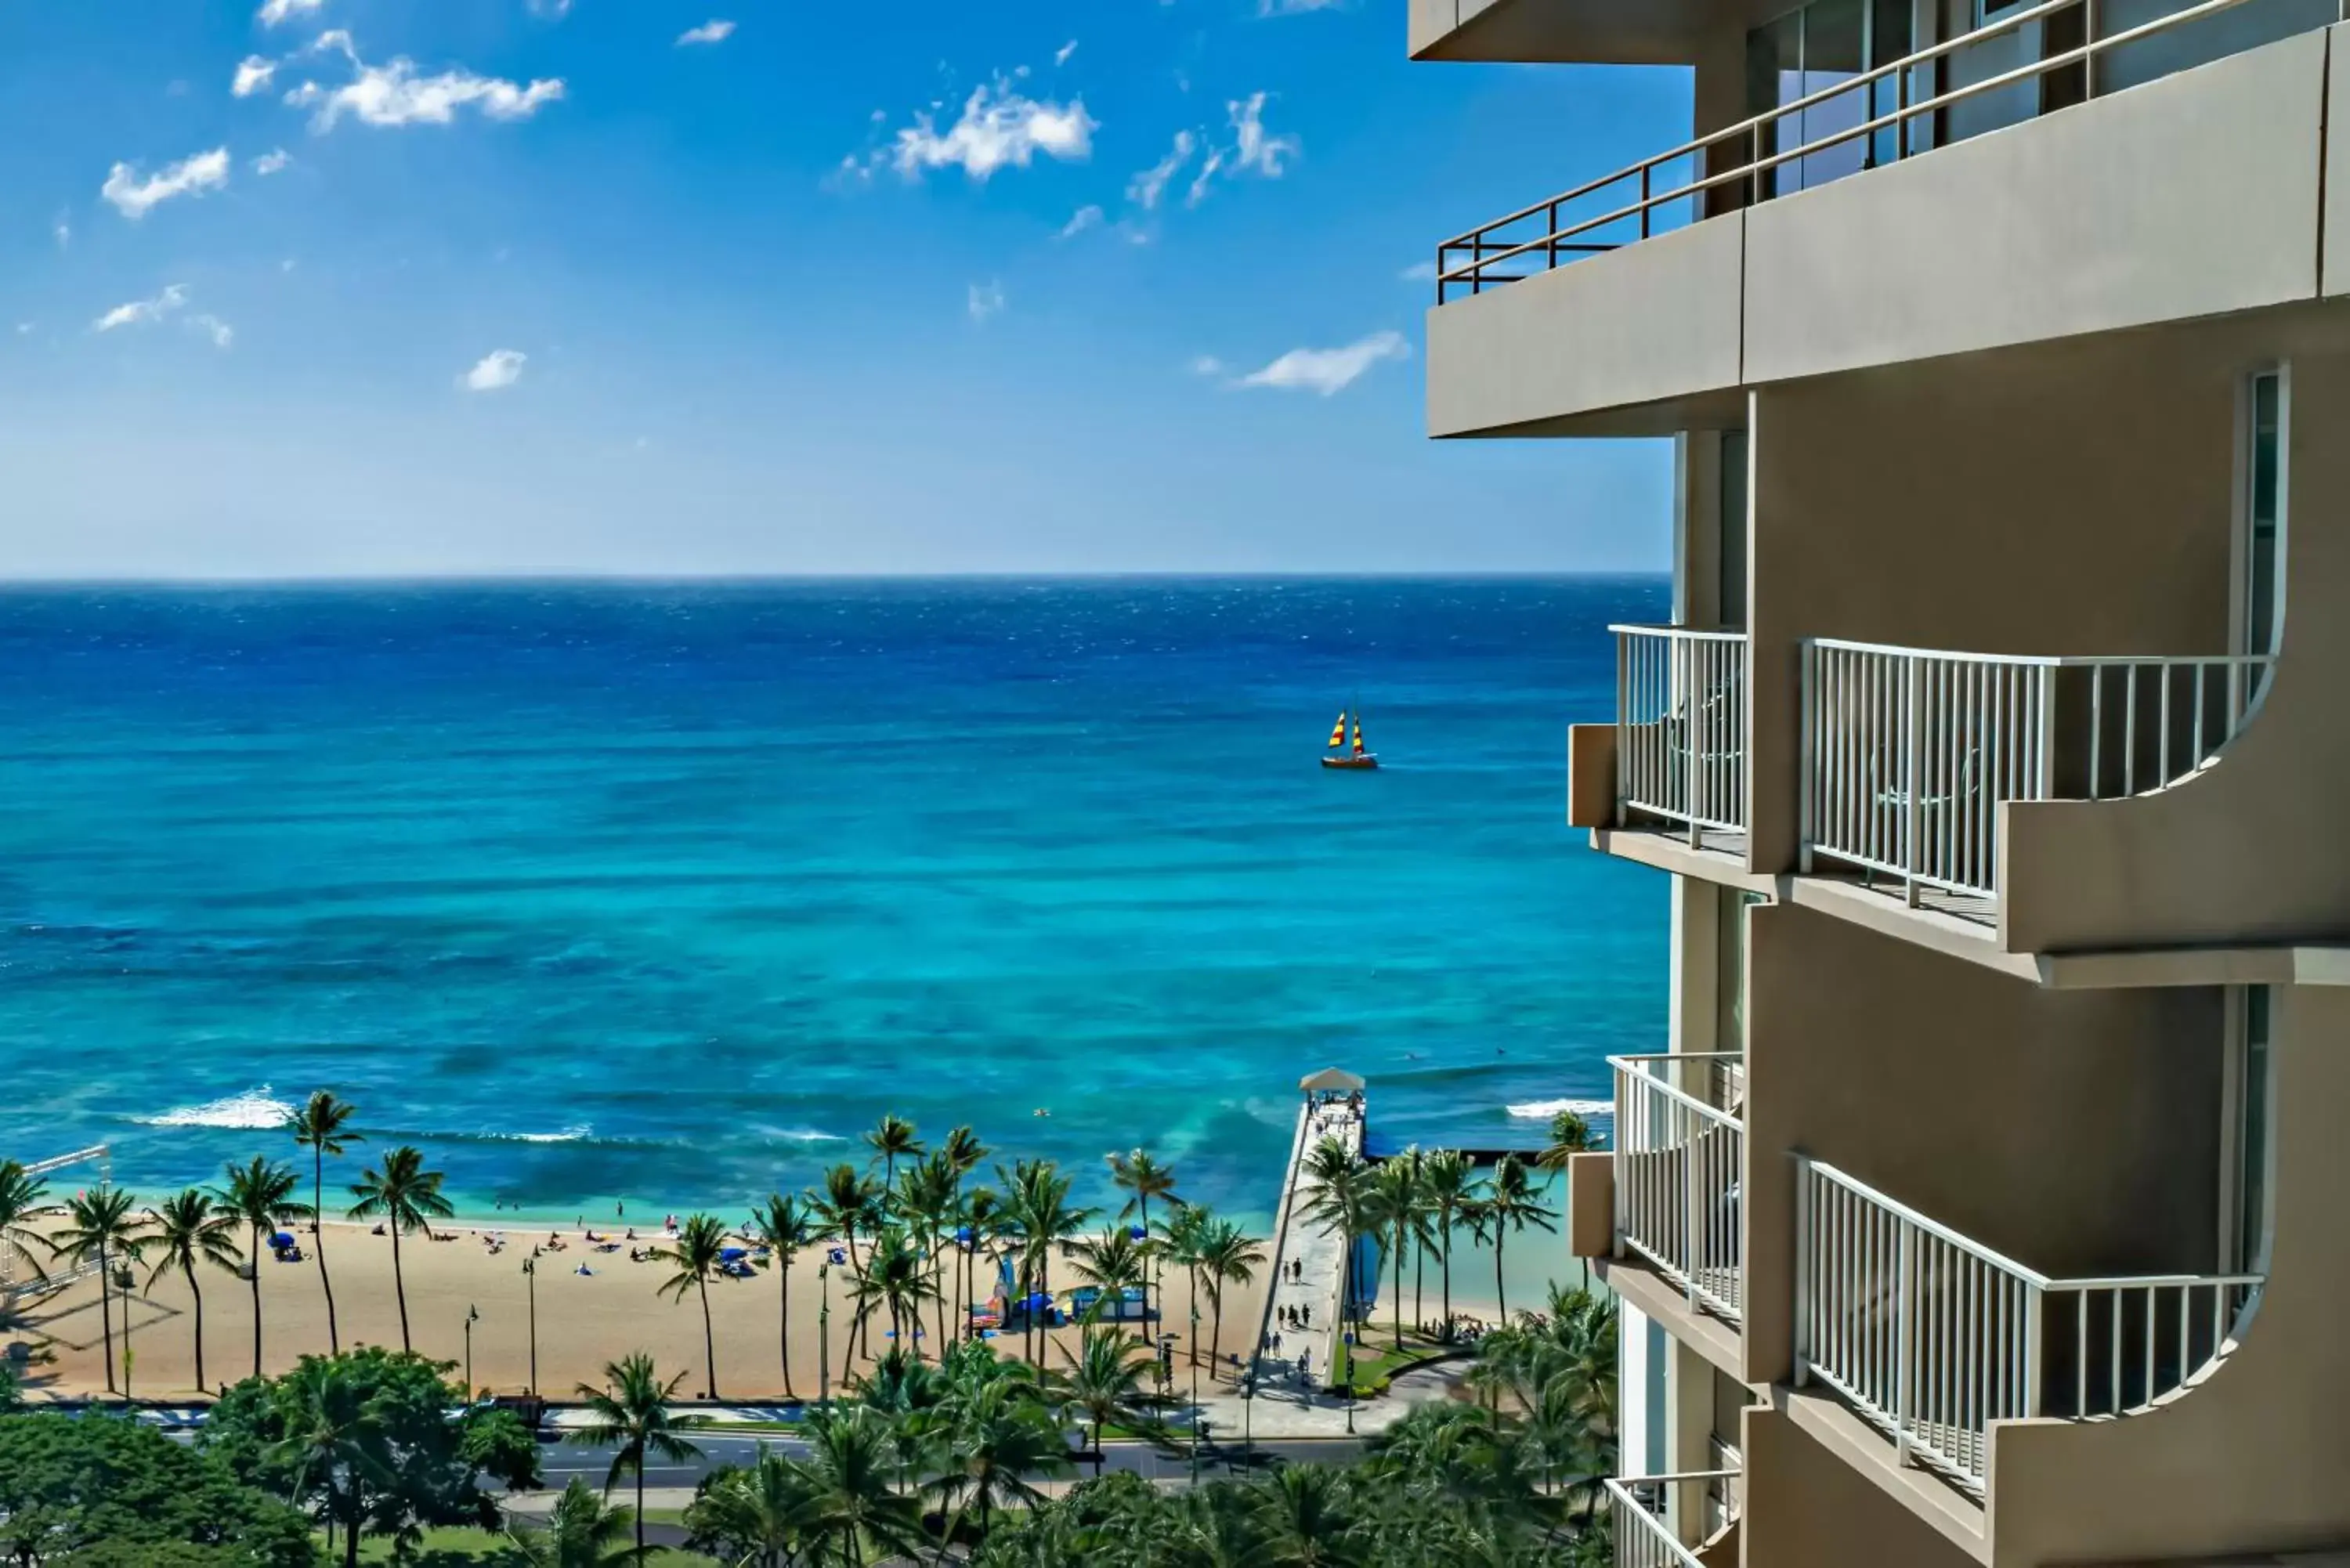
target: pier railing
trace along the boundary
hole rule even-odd
[[[1707,829],[1742,834],[1746,826],[1747,638],[1740,632],[1619,624],[1608,628],[1617,637],[1617,823],[1625,826],[1635,811],[1684,826],[1694,846]]]
[[[1736,1324],[1742,1311],[1742,1230],[1740,1203],[1743,1177],[1743,1127],[1736,1105],[1720,1106],[1669,1079],[1674,1074],[1720,1097],[1724,1085],[1742,1084],[1742,1059],[1734,1053],[1610,1057],[1616,1078],[1616,1231],[1618,1249],[1639,1254],[1686,1293],[1693,1306]]]
[[[1999,806],[2008,801],[2115,799],[2168,786],[2203,767],[2241,731],[2267,680],[2271,657],[2024,657],[1914,649],[1819,639],[1803,644],[1802,868],[1809,873],[1822,858],[1900,879],[1913,905],[1926,888],[1988,899],[1998,897]]]
[[[2081,1419],[2130,1416],[2179,1391],[2229,1350],[2264,1280],[2259,1274],[2178,1274],[2059,1280],[2012,1261],[1830,1167],[1798,1157],[1796,1379],[1829,1386],[1894,1441],[1899,1459],[1932,1468],[1979,1498],[1986,1492],[1988,1433],[1993,1421],[2042,1417]]]
[[[1740,1478],[1736,1470],[1721,1470],[1606,1480],[1616,1568],[1705,1568],[1688,1536],[1700,1545],[1724,1525],[1735,1511],[1734,1492]]]

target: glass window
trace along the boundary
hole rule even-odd
[[[2338,19],[2338,0],[2248,0],[2245,4],[2106,51],[2097,59],[2096,78],[2098,92],[2116,91],[2306,31],[2327,26]],[[2110,36],[2186,8],[2187,0],[2101,0],[2096,12],[2099,36]]]
[[[2240,1210],[2237,1220],[2239,1265],[2249,1271],[2265,1267],[2267,1251],[2266,1197],[2271,1087],[2271,989],[2263,986],[2245,988],[2242,997],[2242,1048],[2238,1147]]]
[[[2282,372],[2267,371],[2251,377],[2248,393],[2246,473],[2247,477],[2244,651],[2258,654],[2276,651],[2279,629],[2279,576],[2282,494],[2281,491],[2282,393]]]
[[[1721,514],[1719,520],[1719,623],[1725,628],[1743,628],[1747,599],[1747,490],[1748,439],[1746,431],[1724,431],[1721,442]]]

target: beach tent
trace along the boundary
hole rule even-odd
[[[720,1254],[720,1262],[729,1262],[743,1259],[748,1256],[747,1249],[738,1246],[722,1247]]]

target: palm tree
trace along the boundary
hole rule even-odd
[[[940,1248],[953,1221],[958,1178],[946,1154],[938,1151],[912,1166],[900,1177],[895,1196],[898,1213],[913,1238],[930,1277],[929,1295],[933,1303],[936,1328],[941,1354],[946,1341],[945,1301]]]
[[[1112,1420],[1139,1423],[1156,1419],[1155,1397],[1144,1388],[1143,1380],[1150,1357],[1148,1343],[1114,1327],[1087,1324],[1081,1330],[1078,1348],[1073,1353],[1065,1344],[1061,1349],[1067,1366],[1053,1376],[1052,1386],[1061,1398],[1092,1423],[1096,1477],[1102,1475],[1105,1460],[1102,1443],[1104,1427]]]
[[[642,1561],[638,1550],[627,1544],[636,1512],[625,1507],[612,1508],[576,1474],[554,1505],[543,1528],[529,1531],[509,1523],[504,1532],[510,1554],[528,1568],[619,1568],[621,1564]]]
[[[806,1533],[816,1547],[815,1562],[822,1563],[828,1542],[840,1563],[853,1566],[866,1563],[865,1544],[869,1541],[889,1552],[914,1556],[923,1541],[919,1503],[899,1490],[896,1426],[888,1415],[862,1404],[816,1411],[805,1423],[809,1452],[803,1462],[813,1490],[806,1508]]]
[[[232,1235],[240,1219],[235,1212],[214,1209],[212,1195],[192,1187],[161,1203],[146,1222],[143,1241],[160,1251],[149,1272],[145,1287],[151,1293],[160,1276],[175,1267],[182,1272],[192,1293],[195,1387],[205,1392],[202,1294],[196,1267],[200,1262],[234,1272],[240,1254]]]
[[[1548,1132],[1549,1142],[1536,1158],[1535,1164],[1542,1168],[1555,1172],[1568,1169],[1574,1155],[1603,1148],[1604,1143],[1587,1120],[1575,1110],[1563,1108],[1551,1116]],[[1579,1258],[1583,1283],[1587,1287],[1590,1276],[1589,1258]]]
[[[1341,1320],[1352,1319],[1356,1305],[1357,1252],[1360,1239],[1369,1229],[1368,1200],[1368,1168],[1357,1153],[1335,1137],[1324,1137],[1307,1154],[1304,1168],[1313,1193],[1306,1203],[1305,1217],[1324,1231],[1339,1235],[1343,1251]],[[1342,1346],[1347,1343],[1345,1334],[1338,1336]]]
[[[224,1168],[224,1186],[213,1189],[213,1195],[250,1233],[248,1254],[254,1314],[253,1339],[254,1377],[262,1376],[262,1319],[259,1260],[265,1253],[265,1238],[283,1225],[311,1211],[294,1198],[299,1184],[290,1167],[256,1156],[244,1167],[230,1164]]]
[[[816,1494],[816,1486],[806,1467],[761,1445],[751,1466],[720,1470],[712,1475],[703,1491],[686,1511],[685,1523],[693,1535],[750,1548],[737,1567],[779,1568],[793,1561],[804,1541],[806,1518]]]
[[[914,1359],[920,1360],[919,1340],[908,1335],[908,1317],[918,1334],[920,1322],[920,1303],[935,1293],[926,1263],[907,1230],[895,1223],[886,1225],[874,1239],[867,1259],[867,1267],[851,1287],[851,1299],[857,1303],[855,1323],[861,1327],[879,1310],[887,1311],[897,1343],[902,1349],[911,1342]],[[842,1377],[848,1377],[845,1364]]]
[[[1093,1208],[1070,1205],[1067,1200],[1073,1183],[1051,1160],[1017,1162],[1007,1182],[1012,1190],[1012,1212],[1022,1242],[1024,1274],[1033,1282],[1035,1293],[1050,1296],[1051,1256],[1082,1231],[1097,1212]],[[1041,1320],[1032,1314],[1028,1323],[1037,1333],[1036,1346],[1026,1356],[1032,1366],[1039,1364],[1042,1345]]]
[[[67,1222],[47,1243],[53,1256],[70,1258],[76,1265],[95,1263],[100,1284],[101,1326],[108,1392],[117,1392],[110,1312],[113,1260],[120,1258],[137,1259],[142,1247],[138,1222],[131,1216],[132,1198],[126,1190],[106,1184],[78,1195],[68,1205]]]
[[[970,1189],[962,1194],[958,1218],[968,1237],[963,1246],[965,1256],[965,1285],[961,1299],[967,1303],[970,1295],[978,1292],[976,1277],[983,1259],[992,1259],[991,1244],[1001,1240],[1007,1219],[1007,1210],[1001,1195],[991,1186],[983,1184]],[[971,1336],[967,1311],[956,1330],[959,1342]]]
[[[1368,1179],[1366,1199],[1366,1219],[1391,1262],[1394,1282],[1394,1347],[1399,1354],[1403,1348],[1402,1275],[1406,1241],[1414,1229],[1420,1202],[1419,1181],[1412,1161],[1397,1158],[1381,1162]]]
[[[1210,1359],[1211,1375],[1221,1361],[1221,1324],[1224,1289],[1230,1283],[1246,1284],[1253,1279],[1253,1268],[1266,1260],[1262,1240],[1248,1236],[1240,1225],[1231,1220],[1215,1217],[1204,1226],[1199,1238],[1198,1255],[1200,1271],[1205,1276],[1207,1294],[1214,1315]]]
[[[422,1154],[411,1146],[402,1145],[385,1150],[379,1168],[367,1170],[350,1190],[359,1200],[348,1209],[348,1217],[358,1220],[383,1217],[390,1231],[396,1290],[404,1353],[411,1347],[400,1260],[400,1238],[403,1232],[423,1228],[429,1235],[431,1220],[450,1217],[454,1210],[441,1191],[444,1172],[424,1169]]]
[[[372,1480],[388,1490],[398,1484],[397,1469],[381,1446],[382,1415],[347,1364],[336,1359],[307,1358],[286,1377],[281,1389],[286,1422],[283,1437],[265,1451],[269,1461],[296,1474],[289,1494],[298,1497],[307,1493],[311,1476],[319,1477],[326,1494],[319,1508],[327,1522],[330,1551],[337,1524],[343,1528],[345,1568],[357,1568],[359,1538],[369,1512],[368,1486]]]
[[[1347,1504],[1345,1474],[1336,1468],[1318,1465],[1286,1466],[1253,1494],[1261,1538],[1256,1562],[1273,1568],[1312,1568],[1361,1561],[1359,1554],[1351,1549],[1360,1524]]]
[[[1154,1251],[1168,1262],[1185,1269],[1188,1282],[1189,1331],[1188,1356],[1190,1366],[1198,1366],[1200,1270],[1206,1221],[1211,1217],[1204,1207],[1177,1202],[1159,1222],[1159,1232],[1153,1241]]]
[[[818,1220],[811,1207],[795,1197],[773,1193],[754,1211],[747,1232],[752,1241],[769,1249],[778,1272],[782,1316],[779,1344],[786,1400],[794,1399],[789,1364],[789,1281],[795,1252],[821,1241]]]
[[[714,1368],[714,1337],[707,1293],[710,1276],[718,1268],[726,1241],[725,1226],[714,1216],[699,1212],[687,1218],[671,1248],[656,1251],[656,1256],[677,1265],[677,1272],[658,1288],[657,1293],[681,1301],[687,1292],[698,1289],[705,1329],[707,1397],[713,1400],[719,1397]]]
[[[567,1432],[565,1441],[583,1447],[612,1447],[614,1451],[603,1490],[606,1498],[622,1475],[633,1475],[636,1493],[635,1523],[636,1553],[640,1561],[645,1552],[643,1515],[644,1471],[649,1455],[674,1464],[700,1458],[702,1451],[682,1434],[707,1425],[702,1417],[673,1415],[668,1405],[686,1375],[681,1372],[665,1383],[658,1376],[651,1357],[640,1351],[605,1366],[606,1386],[577,1386],[590,1419]]]
[[[1131,1195],[1120,1212],[1121,1220],[1134,1213],[1146,1237],[1152,1235],[1149,1205],[1154,1197],[1170,1202],[1179,1201],[1176,1191],[1176,1174],[1171,1165],[1161,1164],[1146,1150],[1139,1147],[1125,1154],[1113,1154],[1108,1157],[1114,1186]],[[1149,1281],[1144,1281],[1143,1318],[1147,1328],[1150,1316]]]
[[[857,1241],[858,1231],[876,1226],[881,1189],[872,1178],[846,1161],[827,1169],[822,1188],[809,1192],[809,1200],[830,1233],[840,1238],[847,1250],[851,1272],[862,1272]],[[869,1338],[863,1349],[869,1356]]]
[[[1508,1323],[1503,1263],[1505,1233],[1530,1228],[1555,1232],[1556,1221],[1534,1190],[1525,1164],[1514,1154],[1504,1155],[1497,1167],[1490,1192],[1476,1203],[1471,1219],[1481,1237],[1490,1236],[1495,1250],[1495,1282],[1502,1322]]]
[[[863,1140],[885,1167],[884,1189],[895,1186],[895,1164],[898,1157],[920,1155],[926,1147],[918,1137],[916,1125],[893,1114],[884,1114],[874,1127],[863,1134]]]
[[[1128,1228],[1107,1229],[1092,1239],[1078,1241],[1070,1250],[1073,1270],[1078,1277],[1103,1292],[1096,1309],[1098,1313],[1100,1303],[1118,1303],[1118,1316],[1122,1317],[1125,1289],[1140,1284],[1147,1275],[1149,1255],[1143,1244],[1136,1241]]]
[[[347,1127],[356,1109],[327,1090],[315,1091],[289,1124],[297,1146],[311,1149],[314,1158],[314,1215],[323,1221],[323,1159],[329,1154],[340,1157],[351,1144],[364,1141],[363,1136]],[[323,1250],[323,1226],[313,1227],[313,1251],[317,1255],[328,1317],[330,1354],[339,1354],[338,1318]]]
[[[927,1488],[954,1514],[942,1532],[944,1543],[952,1543],[972,1509],[978,1511],[978,1540],[986,1540],[993,1510],[1009,1502],[1034,1508],[1045,1495],[1025,1478],[1033,1475],[1056,1479],[1075,1472],[1062,1428],[1024,1382],[994,1378],[951,1397],[940,1413],[940,1474]]]
[[[969,1272],[970,1261],[976,1251],[977,1236],[972,1217],[964,1202],[963,1181],[990,1152],[971,1127],[963,1125],[951,1129],[939,1148],[953,1173],[951,1216],[958,1230],[972,1229],[974,1232],[969,1240],[956,1236],[957,1254],[954,1261],[956,1282],[954,1296],[958,1313],[956,1337],[960,1340],[968,1330]]]
[[[1450,1303],[1451,1245],[1456,1226],[1482,1198],[1482,1184],[1467,1155],[1458,1149],[1435,1151],[1424,1159],[1420,1172],[1425,1201],[1440,1246],[1441,1290],[1442,1336],[1448,1344],[1454,1335]]]
[[[32,1214],[43,1206],[47,1183],[28,1174],[20,1161],[0,1159],[0,1249],[11,1249],[23,1259],[37,1279],[46,1280],[47,1274],[31,1250],[36,1243],[47,1246],[39,1235],[27,1222]]]

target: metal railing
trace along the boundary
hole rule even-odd
[[[1734,1491],[1739,1477],[1734,1469],[1604,1480],[1608,1499],[1616,1568],[1704,1568],[1692,1545],[1685,1543],[1676,1528],[1697,1536],[1699,1545],[1713,1533],[1708,1500]]]
[[[1700,1075],[1710,1094],[1719,1094],[1724,1082],[1743,1083],[1728,1070],[1742,1063],[1736,1054],[1611,1056],[1616,1080],[1616,1238],[1619,1249],[1638,1252],[1686,1293],[1692,1305],[1736,1324],[1742,1310],[1742,1233],[1743,1127],[1735,1105],[1723,1107],[1665,1079],[1665,1072]]]
[[[1706,829],[1743,833],[1747,819],[1746,722],[1748,707],[1747,640],[1745,633],[1618,624],[1608,628],[1617,637],[1617,822],[1635,810],[1680,824],[1695,846]]]
[[[2264,1277],[2255,1274],[2145,1276],[2056,1280],[2002,1256],[1826,1165],[1798,1157],[1795,1382],[1825,1384],[1894,1441],[1900,1459],[1935,1469],[1979,1498],[1986,1491],[1988,1433],[1993,1421],[2043,1417],[2077,1419],[2133,1415],[2179,1390],[2229,1350]]]
[[[1984,898],[1997,898],[1999,805],[2007,800],[2116,799],[2167,786],[2201,768],[2241,730],[2264,685],[2271,657],[2017,657],[1916,649],[1829,639],[1808,639],[1803,651],[1802,870],[1824,857],[1901,878],[1913,905],[1925,888]]]
[[[1749,206],[1770,197],[1765,176],[1784,165],[1867,138],[1873,162],[1879,138],[1889,134],[1889,156],[1897,161],[1931,149],[1912,146],[1911,124],[1918,118],[2054,73],[2080,67],[2084,97],[2096,92],[2095,60],[2103,54],[2246,4],[2249,0],[2201,0],[2144,23],[2098,36],[2099,0],[2041,0],[1885,64],[1839,78],[1826,87],[1442,241],[1436,254],[1438,305],[1447,304],[1455,288],[1473,294],[1555,268],[1565,260],[1648,239],[1674,215],[1659,211],[1685,202],[1694,207],[1711,192],[1726,189]],[[2066,12],[2081,12],[2085,42],[1937,93],[1929,90],[1935,73],[1919,69],[1953,54],[2036,25]],[[1841,99],[1862,102],[1859,119],[1780,147],[1781,123]],[[1568,219],[1562,209],[1588,201],[1605,209],[1592,216]],[[1880,84],[1892,94],[1893,107],[1879,113]],[[1620,224],[1628,232],[1613,239],[1600,236]],[[1715,168],[1727,158],[1740,160],[1731,167]]]

